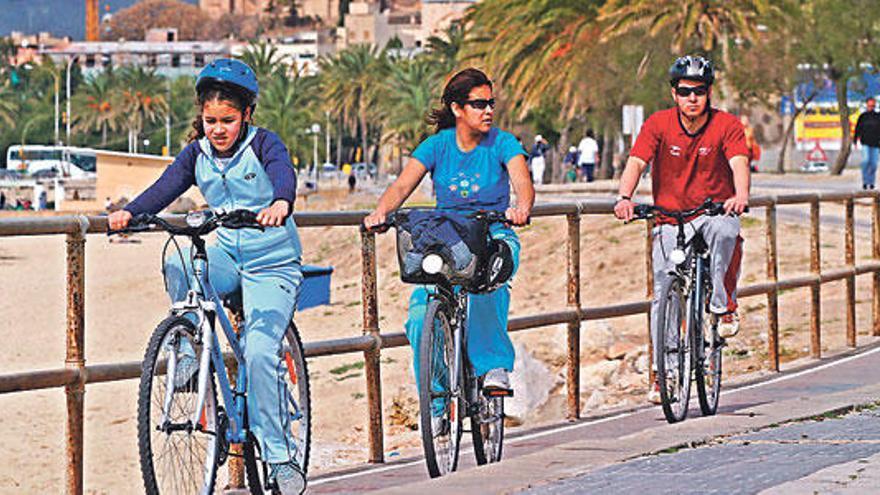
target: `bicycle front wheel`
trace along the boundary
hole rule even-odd
[[[660,297],[658,314],[656,360],[657,373],[661,402],[664,415],[669,423],[681,422],[687,415],[690,392],[691,374],[691,362],[689,329],[686,319],[687,298],[678,280],[673,280]]]
[[[497,462],[501,460],[504,434],[504,397],[484,397],[482,391],[478,391],[478,401],[476,411],[470,416],[475,458],[478,465]]]
[[[703,312],[701,316],[701,323],[694,333],[695,337],[695,350],[700,353],[695,368],[695,379],[697,386],[697,394],[701,411],[704,416],[714,415],[717,411],[719,401],[722,373],[722,350],[724,343],[717,330],[717,321],[714,321],[709,312],[705,310],[706,306],[698,309]]]
[[[218,435],[219,415],[212,373],[209,378],[205,401],[198,420],[193,424],[198,396],[198,361],[202,347],[194,343],[195,327],[187,318],[172,316],[161,322],[152,335],[143,361],[138,400],[138,437],[140,461],[146,494],[198,494],[213,493],[223,443],[221,430]],[[168,373],[173,366],[174,373]]]
[[[282,400],[288,407],[282,419],[285,432],[289,432],[289,457],[295,460],[302,470],[307,474],[310,450],[311,416],[309,379],[303,346],[296,325],[291,321],[283,339],[278,370],[278,383],[284,385],[279,387],[279,393],[283,394]],[[262,461],[260,448],[254,436],[250,434],[244,447],[244,461],[249,490],[252,495],[259,495],[272,492],[267,490],[266,475],[268,470]]]
[[[419,347],[420,362],[419,385],[420,419],[421,433],[427,468],[431,477],[437,477],[456,470],[461,436],[461,415],[462,409],[459,378],[453,375],[455,352],[452,330],[443,303],[436,299],[432,299],[427,306]]]

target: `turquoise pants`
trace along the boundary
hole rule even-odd
[[[512,372],[515,358],[514,349],[507,330],[510,291],[508,283],[494,291],[483,294],[472,294],[468,295],[467,336],[466,344],[468,356],[477,376],[481,376],[493,368],[502,368]],[[408,317],[405,326],[406,335],[413,350],[413,364],[417,386],[419,381],[420,367],[419,344],[422,333],[429,295],[436,290],[434,286],[417,286],[410,297]],[[520,241],[512,230],[496,224],[490,233],[494,239],[502,239],[510,246],[513,257],[515,274],[519,264]]]
[[[207,250],[209,265],[209,281],[221,298],[241,288],[245,321],[244,336],[242,343],[248,380],[246,388],[249,427],[259,442],[264,460],[272,463],[287,462],[295,457],[295,445],[287,421],[287,400],[284,390],[284,375],[286,368],[281,356],[282,337],[292,317],[302,277],[299,261],[292,259],[280,259],[290,253],[250,253],[225,249],[220,246],[210,246]],[[173,302],[185,299],[192,271],[191,261],[186,259],[187,267],[185,275],[179,257],[176,253],[166,260],[167,291]]]

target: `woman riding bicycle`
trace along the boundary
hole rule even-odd
[[[432,111],[429,117],[437,132],[419,145],[397,179],[380,198],[375,210],[364,219],[364,225],[369,228],[380,224],[409,197],[425,175],[430,172],[436,193],[438,209],[463,213],[486,210],[503,212],[512,225],[524,225],[528,220],[534,200],[534,192],[525,159],[527,155],[514,136],[493,126],[495,101],[491,82],[483,72],[470,68],[453,75],[444,89],[441,107]],[[477,376],[482,376],[484,389],[510,389],[508,372],[513,370],[514,350],[507,331],[509,300],[509,287],[506,283],[497,289],[483,294],[470,294],[468,304],[468,356]],[[406,333],[414,352],[415,377],[419,376],[420,365],[418,348],[429,292],[435,289],[430,286],[418,286],[410,298]],[[491,238],[505,242],[509,249],[509,259],[514,273],[519,262],[519,239],[511,229],[501,224],[493,224],[490,229]],[[516,206],[510,206],[510,184],[517,196]]]
[[[218,59],[202,69],[196,83],[198,112],[188,144],[157,181],[123,209],[108,216],[110,229],[124,229],[135,214],[160,212],[192,185],[197,185],[212,209],[248,209],[257,213],[257,222],[270,228],[265,231],[218,229],[217,245],[209,247],[210,281],[221,297],[238,291],[242,293],[245,323],[243,343],[248,380],[246,393],[250,429],[260,444],[262,456],[271,466],[271,474],[283,494],[299,494],[305,489],[305,476],[295,460],[295,443],[279,412],[285,409],[280,392],[279,378],[281,340],[292,316],[301,280],[301,246],[296,226],[291,215],[295,199],[296,177],[286,148],[276,134],[251,124],[260,86],[250,66],[236,60]],[[167,290],[173,302],[186,298],[192,266],[183,267],[178,257],[172,256],[165,263]],[[185,382],[195,375],[199,365],[194,352],[181,358],[175,382]]]

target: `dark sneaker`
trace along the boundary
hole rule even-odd
[[[276,463],[270,464],[270,471],[269,478],[275,481],[276,488],[273,492],[274,495],[299,495],[305,492],[306,484],[306,478],[301,468],[297,465],[295,461],[291,461],[284,463]]]

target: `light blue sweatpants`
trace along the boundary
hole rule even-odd
[[[513,346],[507,331],[510,291],[508,283],[496,290],[485,294],[472,294],[468,295],[467,344],[468,357],[478,377],[495,368],[503,368],[509,371],[513,370],[515,355]],[[413,350],[413,365],[418,387],[420,368],[419,346],[429,295],[436,290],[434,286],[417,286],[410,297],[408,317],[405,326],[406,335]],[[494,239],[502,239],[510,246],[513,257],[515,274],[519,264],[520,241],[511,229],[495,224],[491,230],[491,234]]]
[[[284,333],[292,317],[302,277],[299,261],[276,259],[286,254],[257,252],[241,255],[242,260],[236,260],[230,252],[220,246],[210,246],[207,250],[209,265],[209,281],[221,298],[241,288],[245,322],[243,346],[248,382],[246,386],[249,427],[260,443],[263,458],[272,464],[293,460],[296,453],[290,429],[286,427],[287,419],[287,397],[282,395],[286,366],[281,356],[281,344]],[[188,276],[184,275],[179,256],[175,253],[166,260],[167,291],[173,302],[183,300],[189,288],[189,277],[192,273],[191,261],[186,259]]]

